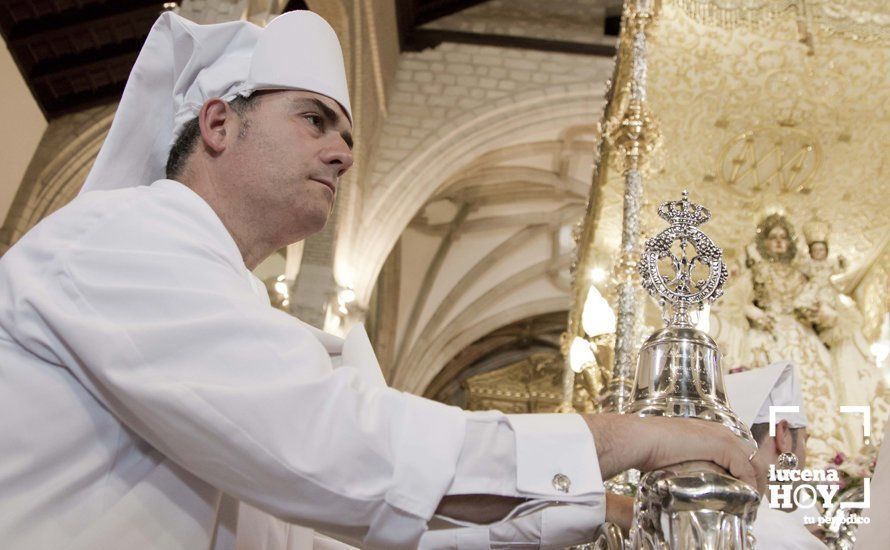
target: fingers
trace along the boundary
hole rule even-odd
[[[606,522],[615,523],[625,531],[630,531],[631,525],[633,520],[634,506],[634,499],[628,496],[606,492]]]
[[[634,415],[612,414],[584,415],[593,434],[602,475],[604,479],[631,468],[649,471],[691,461],[706,461],[714,463],[763,494],[766,488],[766,467],[749,460],[756,448],[745,442],[725,427],[714,422],[695,419],[656,417],[642,418]]]
[[[640,418],[641,424],[655,430],[656,436],[650,440],[648,459],[641,469],[650,470],[690,461],[709,461],[715,463],[735,477],[750,485],[762,494],[766,490],[765,469],[758,470],[749,458],[756,449],[741,439],[727,428],[717,423],[695,419],[677,418]]]
[[[703,453],[695,460],[710,460],[726,470],[731,475],[748,484],[762,494],[766,488],[765,477],[761,476],[754,464],[749,459],[757,449],[740,438],[727,428],[717,423],[691,419],[674,418],[669,420],[691,424],[698,433],[700,444],[689,450],[694,453]]]
[[[752,451],[748,445],[738,438],[727,429],[723,428],[723,430],[729,432],[732,439],[727,440],[724,447],[725,451],[725,460],[726,464],[717,463],[722,466],[733,476],[748,484],[755,489],[762,495],[766,488],[765,477],[761,476],[753,463],[749,459]]]
[[[765,496],[768,485],[768,476],[769,464],[765,458],[764,458],[758,453],[752,459],[751,463],[756,473],[757,479],[757,483],[755,486],[761,496]]]

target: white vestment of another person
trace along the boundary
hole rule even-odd
[[[725,376],[725,388],[730,406],[748,427],[758,423],[769,422],[769,406],[800,406],[798,413],[786,412],[776,414],[776,421],[787,420],[792,428],[806,427],[808,423],[804,410],[800,387],[794,366],[786,361],[758,369]],[[827,550],[826,545],[804,527],[804,516],[818,516],[817,509],[806,510],[799,508],[792,512],[770,508],[766,494],[761,501],[753,528],[758,547],[767,550]]]
[[[861,511],[862,515],[869,518],[869,523],[858,527],[856,534],[856,542],[853,550],[885,550],[890,548],[890,522],[887,521],[890,516],[890,447],[882,443],[871,482],[870,497],[870,507]],[[885,421],[885,425],[890,424],[890,416]]]

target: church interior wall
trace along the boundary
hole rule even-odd
[[[395,387],[421,393],[463,347],[506,325],[568,308],[568,269],[573,244],[563,242],[586,204],[606,80],[612,75],[612,58],[450,43],[418,52],[399,53],[394,1],[333,0],[307,3],[331,21],[344,45],[355,112],[356,164],[342,187],[336,212],[327,230],[307,241],[299,261],[306,311],[328,312],[339,288],[354,289],[357,302],[335,331],[366,318],[374,291],[388,283],[392,304],[372,306],[390,311],[374,332],[384,370]],[[0,253],[35,222],[74,197],[110,123],[113,104],[57,118],[42,132],[36,152],[19,156],[28,167],[0,235]],[[877,338],[887,309],[888,252],[884,252],[858,275],[853,295],[863,310],[868,338]],[[511,9],[521,18],[531,3],[497,0],[441,20],[431,27],[456,30],[499,30],[520,36],[541,36],[540,24],[506,24],[484,10]],[[246,12],[260,18],[275,10],[274,2],[185,0],[186,15],[206,22],[227,20]],[[604,269],[610,270],[619,232],[621,187],[617,180],[604,188],[603,226],[597,234]],[[455,209],[466,203],[468,211],[428,285],[423,284],[450,221],[431,231],[423,219],[438,202]],[[683,181],[662,187],[658,177],[650,182],[647,209]],[[397,275],[387,282],[378,276],[395,250]],[[564,0],[546,8],[555,11],[578,8],[575,0]],[[727,132],[718,118],[709,132]],[[586,12],[598,26],[602,11]],[[277,256],[270,277],[285,263]],[[735,232],[733,238],[748,241],[751,236]],[[600,36],[589,40],[604,42],[612,39]],[[319,312],[315,324],[326,322]]]
[[[338,259],[338,278],[355,289],[360,302],[367,303],[377,274],[394,242],[424,204],[461,165],[481,154],[514,142],[535,123],[560,126],[582,117],[593,125],[601,105],[604,82],[610,70],[610,59],[587,58],[581,63],[578,56],[479,46],[444,44],[435,49],[403,54],[388,106],[388,115],[372,158],[370,172],[362,186],[365,198],[356,235],[342,235],[338,250],[347,241],[372,243],[357,250],[347,245]]]
[[[583,214],[593,157],[592,132],[602,104],[602,93],[612,65],[609,59],[469,45],[444,44],[435,49],[403,54],[388,106],[388,114],[373,156],[370,179],[363,186],[368,199],[362,213],[362,242],[372,244],[351,257],[353,276],[364,275],[368,281],[352,280],[357,294],[370,293],[376,278],[375,264],[382,264],[394,243],[402,236],[398,330],[393,336],[396,352],[393,365],[396,376],[389,381],[402,389],[424,390],[407,380],[429,378],[451,358],[447,353],[428,353],[445,330],[463,341],[462,331],[485,324],[480,321],[500,318],[493,328],[521,319],[528,313],[544,313],[567,307],[568,293],[547,281],[539,288],[532,283],[554,270],[568,271],[568,256],[553,264],[549,226],[575,222]],[[501,188],[501,198],[477,198],[464,221],[474,232],[460,235],[442,259],[434,281],[423,291],[418,276],[428,265],[421,259],[430,257],[431,239],[419,236],[413,221],[454,185]],[[501,284],[514,295],[501,296],[487,312],[478,310]],[[519,240],[510,254],[491,257],[491,252],[518,234]],[[566,129],[586,124],[585,146],[578,147],[577,132],[567,136]],[[495,264],[484,271],[471,271],[482,259]],[[573,194],[574,211],[566,215],[566,194]],[[519,274],[527,278],[522,284],[511,286],[510,279]],[[413,339],[405,340],[407,325],[412,324]],[[538,232],[528,230],[529,224],[543,227]],[[498,307],[519,317],[503,316]],[[410,320],[411,312],[418,303],[421,308]],[[452,199],[453,215],[459,202]],[[470,272],[472,284],[463,278]],[[447,222],[436,230],[446,231]],[[416,368],[432,374],[415,373]]]
[[[0,232],[0,255],[21,236],[42,219],[67,203],[76,196],[92,165],[110,126],[116,104],[95,107],[65,115],[52,120],[46,127],[41,136],[37,147],[27,164],[27,168],[15,193],[14,199]]]
[[[0,79],[4,84],[4,100],[0,106],[0,116],[4,122],[5,131],[0,134],[3,170],[0,176],[0,220],[5,219],[33,154],[47,125],[46,121],[6,46],[5,40],[0,39]]]

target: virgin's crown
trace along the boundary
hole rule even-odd
[[[663,203],[658,209],[658,215],[672,225],[686,225],[697,226],[706,223],[711,217],[710,211],[706,208],[700,205],[692,203],[688,200],[688,191],[684,190],[682,199],[678,201],[672,201]]]

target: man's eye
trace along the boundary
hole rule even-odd
[[[304,116],[312,125],[318,128],[322,128],[324,122],[321,116],[313,114],[308,114]]]

